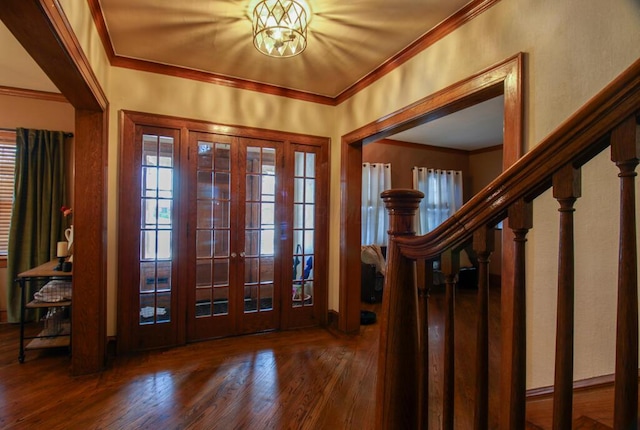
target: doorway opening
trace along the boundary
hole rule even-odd
[[[360,327],[360,287],[361,283],[360,262],[360,233],[361,213],[360,206],[351,205],[347,202],[359,201],[362,193],[361,173],[362,169],[362,146],[423,124],[499,96],[504,95],[503,170],[513,164],[522,154],[523,66],[524,54],[520,53],[498,64],[450,86],[394,113],[372,122],[343,136],[341,150],[341,176],[345,182],[344,191],[341,197],[340,295],[338,327],[344,332],[357,332]],[[511,280],[510,271],[513,254],[509,246],[502,246],[502,285],[506,287]],[[502,240],[504,244],[513,239],[508,231],[503,231]]]

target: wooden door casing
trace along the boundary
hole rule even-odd
[[[327,302],[327,250],[325,245],[328,241],[328,160],[329,138],[244,127],[220,125],[200,121],[128,111],[122,111],[121,116],[120,166],[119,173],[120,188],[118,218],[118,351],[123,352],[182,344],[191,341],[224,336],[230,333],[240,334],[273,329],[288,329],[305,326],[326,324],[328,315]],[[274,225],[275,246],[273,272],[274,282],[272,315],[246,319],[239,324],[228,319],[226,327],[198,336],[193,323],[195,319],[195,293],[191,291],[195,281],[194,261],[196,257],[195,240],[197,217],[196,207],[191,204],[197,197],[197,183],[193,166],[196,156],[191,145],[199,137],[212,135],[235,148],[252,145],[256,147],[278,146],[276,168],[279,173],[279,189],[275,194],[277,212]],[[140,201],[135,201],[135,187],[140,185],[140,156],[132,156],[137,131],[141,130],[159,130],[165,133],[171,132],[176,140],[174,187],[176,191],[174,214],[176,221],[173,226],[174,236],[172,274],[175,288],[174,305],[175,327],[170,333],[156,334],[145,340],[136,339],[140,332],[137,326],[140,307],[136,299],[139,283],[139,257]],[[291,287],[292,281],[291,267],[292,257],[291,227],[293,221],[292,206],[293,159],[295,151],[314,153],[316,158],[315,223],[314,243],[321,244],[314,255],[313,306],[303,307],[292,307]],[[245,214],[234,213],[233,220],[245,218]],[[245,270],[236,268],[234,273],[242,274]]]
[[[281,172],[283,168],[282,142],[205,133],[192,133],[190,137],[190,154],[198,154],[190,157],[189,178],[190,187],[189,198],[190,227],[187,239],[188,247],[188,277],[187,340],[192,341],[224,336],[278,329],[280,325],[280,273],[278,261],[281,255],[279,238],[283,201]],[[249,149],[264,154],[273,150],[275,173],[275,191],[272,196],[275,210],[273,227],[274,249],[273,255],[262,255],[262,251],[247,243],[248,237],[261,236],[263,228],[252,224],[254,219],[261,223],[259,213],[250,213],[261,208],[261,196],[250,196],[247,188],[252,180],[260,179],[260,173],[250,166],[247,161]],[[229,158],[220,163],[216,154],[222,154],[223,147]],[[271,297],[271,307],[262,305],[268,301],[260,299],[265,295]],[[251,275],[256,277],[256,282],[249,284],[245,278]],[[265,275],[272,280],[264,283]],[[260,193],[261,182],[256,184]]]
[[[177,170],[180,165],[180,131],[176,129],[138,125],[132,127],[129,144],[121,146],[121,160],[119,222],[119,304],[118,349],[122,351],[141,350],[181,344],[184,337],[181,333],[184,319],[179,300],[181,282],[179,278],[179,247],[182,227],[176,220],[180,219],[180,196]],[[141,224],[147,217],[143,213],[143,202],[155,199],[144,195],[143,186],[143,136],[154,136],[158,139],[166,138],[172,141],[171,198],[165,200],[170,229],[160,221],[160,197],[156,196],[156,210],[155,215],[156,229],[155,259],[144,259],[142,235],[146,237]],[[169,236],[170,247],[167,251],[169,258],[157,257],[157,238],[162,233]],[[154,236],[153,229],[149,229],[149,238]]]

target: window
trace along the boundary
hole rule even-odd
[[[416,235],[423,235],[429,232],[435,228],[454,213],[462,206],[463,200],[463,190],[462,171],[443,170],[420,167],[414,167],[412,171],[413,173],[413,188],[423,192],[425,196],[420,203],[418,216],[416,218]]]
[[[387,242],[388,220],[388,215],[383,201],[380,196],[381,192],[391,189],[391,164],[373,163],[364,162],[362,166],[362,190],[361,213],[361,241],[362,245],[369,245],[374,244],[382,246],[386,246]]]
[[[8,240],[11,215],[13,203],[15,162],[16,152],[16,135],[15,131],[0,131],[0,257],[6,257],[8,249]]]

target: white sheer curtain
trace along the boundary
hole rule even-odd
[[[361,236],[363,245],[373,245],[387,245],[388,215],[380,195],[381,192],[391,188],[391,164],[371,163],[363,163],[362,170],[362,188],[361,217],[362,229]]]
[[[432,230],[440,224],[460,208],[463,202],[462,193],[462,171],[432,169],[423,167],[415,167],[412,169],[413,175],[413,188],[423,192],[425,196],[421,202],[419,208],[419,213],[416,219],[416,234],[421,235],[425,234]]]

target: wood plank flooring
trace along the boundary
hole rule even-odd
[[[71,378],[66,350],[27,351],[25,364],[18,364],[18,326],[0,323],[0,428],[5,429],[276,429],[348,429],[369,430],[375,427],[375,394],[379,328],[377,324],[362,327],[358,335],[346,335],[322,328],[270,333],[208,341],[175,348],[112,358],[103,373]],[[472,429],[475,341],[475,291],[460,290],[456,297],[456,430]],[[430,366],[430,429],[441,429],[442,333],[443,291],[434,290],[429,301],[431,343]],[[491,313],[490,428],[497,428],[499,361],[499,296],[494,292],[490,302]],[[550,429],[550,404],[540,401],[527,406],[527,419],[531,420],[531,428]],[[611,402],[596,407],[602,398],[595,395],[588,408],[599,413],[593,419],[611,420]],[[379,312],[380,305],[363,304],[362,308]],[[576,408],[585,407],[577,399]]]
[[[373,429],[378,333],[378,325],[363,326],[359,335],[349,336],[318,328],[238,337],[198,343],[163,351],[156,351],[115,358],[101,374],[74,378],[69,376],[69,360],[64,350],[27,351],[25,364],[18,364],[18,327],[5,324],[0,327],[0,429],[348,429]]]

